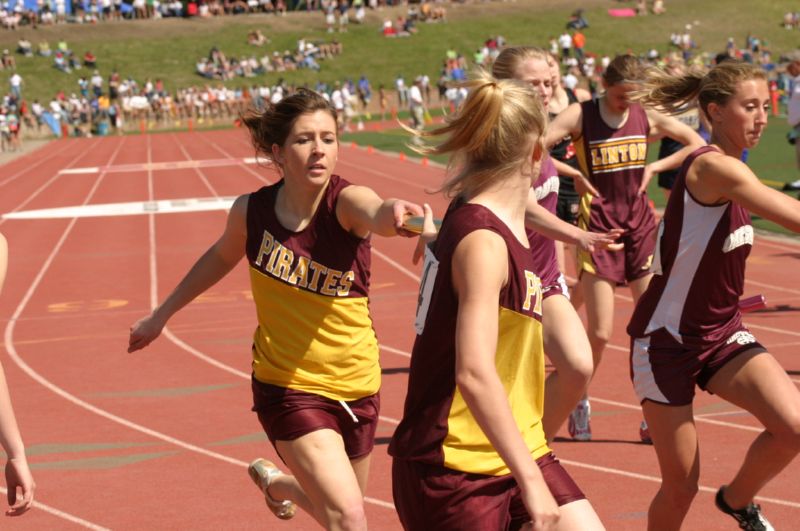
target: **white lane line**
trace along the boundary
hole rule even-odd
[[[37,197],[54,182],[60,177],[60,173],[55,173],[54,175],[30,195],[27,199],[15,207],[11,212],[17,212],[23,209],[23,208]],[[68,166],[70,166],[83,157],[92,151],[92,148],[97,144],[95,143],[87,150],[79,154],[68,163]],[[0,225],[2,225],[6,220],[5,216],[0,217]]]
[[[746,283],[751,284],[755,286],[773,289],[782,293],[791,293],[796,295],[800,294],[800,290],[792,289],[785,286],[779,286],[772,284],[761,282],[746,278],[745,281]]]
[[[251,157],[243,158],[229,157],[222,159],[193,159],[187,156],[186,160],[141,163],[71,168],[59,171],[63,175],[87,174],[104,172],[107,173],[124,173],[148,171],[172,171],[182,169],[193,169],[215,167],[223,167],[239,165],[249,165],[263,163],[267,161]]]
[[[2,187],[34,169],[44,163],[49,161],[66,150],[71,145],[67,142],[64,142],[61,149],[50,153],[43,157],[36,157],[39,159],[34,164],[28,165],[14,174],[9,176],[0,183],[0,187]],[[42,150],[48,149],[43,146]],[[31,155],[37,154],[35,152]]]
[[[195,165],[193,168],[195,172],[211,193],[214,197],[219,198],[219,195],[209,181],[199,165]],[[181,142],[179,142],[175,134],[173,132],[171,136],[176,143],[177,143],[179,148],[185,157],[187,162],[193,162],[191,158]]]
[[[88,529],[95,531],[110,531],[110,529],[91,522],[60,510],[36,500],[34,500],[31,510],[40,510],[65,520],[76,524]],[[0,493],[7,494],[8,490],[4,487],[0,487]]]
[[[236,197],[222,197],[218,196],[211,198],[192,198],[111,203],[96,203],[88,205],[83,205],[19,211],[3,214],[2,219],[30,219],[55,219],[93,217],[128,216],[133,215],[187,213],[222,210],[229,210]]]
[[[567,465],[591,470],[595,471],[623,476],[635,479],[657,483],[662,483],[661,477],[631,472],[619,469],[595,465],[559,458],[559,461]],[[761,502],[768,503],[795,508],[800,508],[800,503],[779,499],[760,496],[756,496],[755,500]],[[699,490],[707,493],[716,494],[718,488],[709,487],[700,485]]]
[[[271,159],[266,159],[254,157],[240,159],[246,162],[239,165],[241,167],[261,181],[266,184],[271,184],[272,181],[269,180],[264,177],[258,172],[249,167],[249,164],[260,165],[267,165],[271,164]],[[199,137],[208,144],[207,145],[215,149],[224,156],[230,159],[240,160],[216,144],[206,139],[203,134]]]

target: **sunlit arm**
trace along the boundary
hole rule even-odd
[[[504,388],[495,367],[498,327],[498,298],[501,288],[507,281],[507,251],[502,237],[488,231],[479,230],[470,234],[459,243],[453,256],[452,267],[453,280],[458,299],[458,310],[456,332],[456,383],[471,413],[495,449],[511,471],[523,491],[546,504],[552,500],[552,496],[516,425]]]
[[[131,327],[128,353],[145,347],[157,337],[171,316],[208,289],[229,273],[245,254],[247,233],[246,222],[248,195],[242,195],[235,201],[229,214],[225,230],[221,236],[197,261],[176,287],[150,315],[140,320]]]
[[[344,228],[356,235],[363,238],[372,233],[384,236],[394,236],[398,235],[411,236],[416,236],[401,229],[406,216],[423,216],[424,212],[421,206],[399,199],[392,198],[383,200],[370,188],[352,185],[343,189],[339,196],[336,209],[337,216]]]

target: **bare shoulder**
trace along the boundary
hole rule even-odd
[[[507,267],[507,252],[505,240],[496,232],[486,229],[479,229],[468,234],[457,244],[453,254],[453,272],[457,279],[462,279],[457,284],[469,284],[471,280],[478,282],[485,282],[487,286],[492,285],[501,285],[505,283]]]
[[[238,196],[234,201],[231,207],[231,213],[235,213],[238,215],[242,215],[246,216],[250,195],[249,193]]]
[[[740,160],[736,158],[717,151],[710,151],[697,157],[695,160],[696,169],[706,175],[728,175],[732,177],[743,172],[746,173],[751,173],[748,167]]]

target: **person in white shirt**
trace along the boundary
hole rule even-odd
[[[558,37],[558,42],[562,52],[562,61],[571,56],[571,50],[573,45],[572,36],[566,31]]]
[[[414,129],[421,130],[424,125],[424,102],[421,89],[422,81],[422,77],[417,77],[408,92],[409,109],[411,114],[412,126]]]
[[[791,77],[787,119],[791,129],[787,136],[789,143],[794,145],[796,156],[796,161],[798,169],[800,169],[800,48],[790,53],[788,57],[790,62],[787,66],[787,71]],[[784,183],[783,190],[800,190],[800,179],[790,182]]]
[[[11,92],[18,101],[21,99],[21,88],[23,81],[22,77],[16,72],[10,77],[9,81]]]

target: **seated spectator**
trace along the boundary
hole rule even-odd
[[[247,37],[247,41],[249,45],[256,46],[262,46],[270,41],[264,35],[260,30],[256,29],[249,32]]]
[[[572,13],[568,22],[567,23],[567,29],[573,29],[578,30],[589,27],[588,21],[586,19],[583,14],[583,9],[577,9]]]
[[[0,9],[0,21],[2,21],[2,26],[8,29],[15,30],[18,28],[21,17],[18,13],[10,12],[5,9]]]
[[[68,46],[65,40],[60,40],[57,44],[57,49],[63,53],[66,54],[70,51]]]
[[[55,23],[55,18],[53,13],[47,3],[45,3],[40,12],[39,17],[41,24],[46,25],[51,25]]]
[[[399,34],[401,37],[404,34],[409,35],[417,32],[414,21],[412,18],[407,17],[403,18],[401,14],[397,19],[397,24],[398,28],[402,28]]]
[[[33,29],[37,29],[39,21],[38,18],[39,18],[36,12],[30,9],[28,9],[23,12],[22,16],[21,25],[29,25]]]
[[[16,69],[16,61],[14,57],[8,49],[4,49],[2,53],[2,58],[0,59],[2,62],[2,67],[6,69]]]
[[[167,16],[180,17],[184,15],[183,7],[183,3],[179,0],[175,0],[169,3],[168,2]],[[193,4],[195,7],[196,8],[196,4]],[[191,4],[187,4],[187,5],[193,5]]]
[[[52,55],[52,52],[49,45],[48,41],[41,41],[37,47],[37,54],[44,57],[48,57]]]
[[[382,32],[383,36],[388,37],[397,37],[397,31],[394,26],[391,20],[387,18],[384,21],[382,25]]]
[[[54,67],[63,72],[68,73],[72,71],[68,64],[67,59],[64,53],[60,51],[56,51],[54,58]]]
[[[69,67],[75,70],[78,70],[82,68],[81,62],[75,55],[72,51],[68,51],[66,55],[67,56],[67,60]]]
[[[29,57],[33,56],[32,44],[27,39],[23,37],[23,38],[19,39],[17,46],[17,53],[21,54],[24,56]]]
[[[86,51],[83,58],[83,63],[85,67],[90,68],[96,68],[97,59],[95,55],[90,51]]]
[[[663,0],[654,0],[652,9],[653,13],[653,14],[658,15],[662,14],[667,10],[665,9]]]
[[[798,20],[798,13],[789,11],[785,14],[783,18],[783,25],[785,29],[790,30],[795,29],[800,24],[800,20]]]

